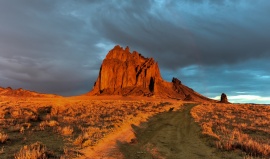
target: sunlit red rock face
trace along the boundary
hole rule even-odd
[[[13,89],[10,87],[4,88],[0,87],[0,96],[16,97],[57,97],[57,95],[47,94],[43,94],[31,91],[25,90],[21,88],[17,89]]]
[[[146,58],[142,56],[142,55],[135,51],[131,53],[128,47],[124,49],[117,45],[108,53],[101,66],[99,74],[92,91],[87,94],[90,95],[117,95],[130,96],[128,95],[137,96],[151,96],[167,98],[175,98],[185,100],[210,100],[195,92],[191,89],[181,84],[181,81],[175,78],[173,78],[172,82],[167,82],[162,79],[159,68],[158,63],[152,58]]]

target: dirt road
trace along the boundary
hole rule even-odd
[[[139,126],[132,125],[132,129],[123,130],[122,132],[118,133],[109,140],[105,141],[93,151],[86,149],[82,152],[86,155],[79,158],[82,159],[156,159],[229,159],[237,159],[243,158],[233,152],[222,152],[213,147],[208,146],[206,143],[206,138],[202,139],[200,127],[196,124],[190,114],[190,111],[196,104],[189,103],[184,105],[181,110],[165,112],[151,117],[147,122],[143,123]],[[131,140],[131,142],[125,142]],[[132,134],[133,138],[130,136]]]
[[[127,159],[150,159],[155,158],[159,159],[163,158],[168,159],[206,159],[229,158],[235,158],[236,156],[232,157],[231,155],[217,154],[215,148],[207,146],[202,140],[200,136],[200,129],[198,125],[194,123],[193,119],[190,114],[190,110],[194,107],[194,104],[186,104],[182,111],[170,112],[163,113],[155,116],[149,120],[149,122],[143,124],[139,127],[133,126],[134,131],[136,135],[137,139],[132,142],[134,143],[124,143],[118,142],[118,145],[121,152]]]

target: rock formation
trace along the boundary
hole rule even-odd
[[[43,94],[27,90],[22,89],[22,88],[17,89],[13,89],[10,87],[4,88],[0,87],[0,96],[18,97],[57,97],[57,95],[47,94]]]
[[[224,93],[221,94],[220,103],[229,103],[227,97],[228,96]]]
[[[123,49],[117,45],[109,52],[104,60],[100,69],[99,75],[94,87],[92,94],[107,94],[112,95],[110,94],[128,95],[130,94],[152,96],[155,91],[155,87],[156,83],[162,80],[158,66],[157,62],[156,62],[151,58],[146,58],[141,55],[135,51],[132,53],[129,52],[129,48]]]
[[[87,94],[90,95],[117,95],[130,96],[128,95],[137,96],[152,96],[166,98],[173,98],[185,100],[210,100],[194,91],[181,83],[181,81],[176,78],[172,78],[172,82],[167,82],[162,79],[159,68],[158,63],[152,58],[146,58],[142,56],[142,55],[135,51],[131,53],[128,47],[124,49],[118,45],[111,50],[109,52],[101,65],[99,74],[92,91]]]

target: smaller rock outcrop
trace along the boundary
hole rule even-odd
[[[228,96],[224,93],[221,94],[220,103],[229,103],[227,97]]]
[[[173,76],[172,83],[175,85],[181,85],[181,81],[178,79],[174,77]]]

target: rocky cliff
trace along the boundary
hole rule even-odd
[[[162,80],[157,62],[155,62],[153,58],[146,58],[141,55],[135,51],[132,53],[129,52],[129,48],[124,49],[117,45],[108,53],[101,66],[100,70],[99,75],[95,83],[94,88],[91,94],[107,94],[112,95],[110,94],[129,95],[142,95],[151,96],[156,91],[155,84]]]
[[[168,82],[163,80],[161,76],[158,64],[153,58],[146,58],[142,56],[142,55],[135,51],[131,53],[128,47],[124,49],[118,45],[117,45],[108,53],[101,66],[99,74],[92,91],[87,94],[90,95],[120,95],[127,96],[131,95],[136,96],[152,96],[166,98],[173,98],[185,100],[209,100],[209,99],[197,93],[188,87],[183,85],[177,78],[173,78],[172,82]]]

